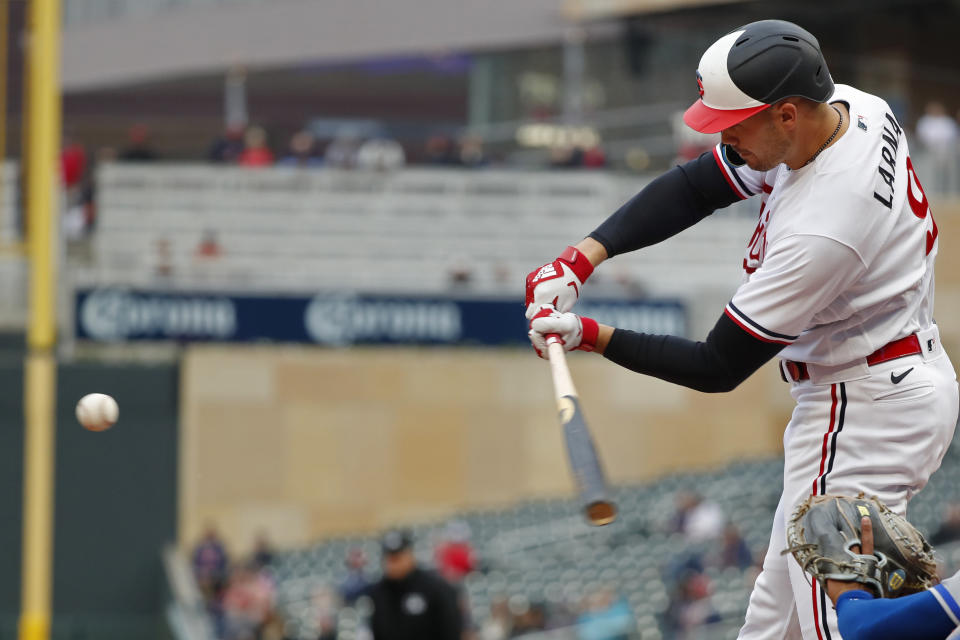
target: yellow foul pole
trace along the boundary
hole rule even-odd
[[[28,29],[28,104],[29,111],[27,141],[27,226],[30,269],[28,339],[25,379],[24,512],[23,516],[22,595],[19,640],[48,640],[50,636],[52,601],[53,502],[56,368],[54,353],[56,337],[55,304],[59,202],[59,161],[61,110],[59,67],[60,59],[60,0],[29,0]]]

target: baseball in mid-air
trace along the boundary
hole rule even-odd
[[[117,421],[119,414],[119,408],[115,399],[109,395],[100,393],[90,393],[80,399],[76,407],[76,416],[81,425],[90,431],[102,431],[108,429]]]

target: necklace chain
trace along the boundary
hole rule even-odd
[[[843,116],[841,111],[832,105],[831,106],[838,115],[839,117],[838,123],[834,131],[818,149],[802,166],[806,166],[813,162],[826,148],[832,142],[839,132],[843,123]]]

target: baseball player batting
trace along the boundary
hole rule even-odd
[[[722,134],[717,148],[658,177],[578,244],[527,276],[526,298],[531,340],[538,353],[546,353],[545,334],[559,333],[566,349],[594,350],[627,369],[707,392],[730,391],[775,355],[797,405],[784,433],[784,486],[762,572],[756,581],[739,639],[772,639],[839,640],[834,608],[816,582],[809,583],[795,559],[778,554],[785,545],[784,516],[806,497],[828,493],[876,495],[896,513],[905,515],[908,500],[925,486],[951,441],[959,412],[956,372],[941,345],[933,311],[937,227],[910,156],[905,131],[884,100],[832,80],[816,39],[801,27],[781,20],[753,22],[721,37],[703,53],[697,74],[700,97],[685,113],[684,121],[699,132]],[[761,202],[757,226],[745,249],[742,281],[705,341],[618,330],[570,312],[593,269],[606,259],[665,240],[722,207],[756,195]]]

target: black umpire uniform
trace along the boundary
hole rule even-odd
[[[390,531],[382,538],[383,560],[383,577],[369,589],[368,594],[372,601],[373,610],[371,616],[370,625],[374,640],[461,640],[462,626],[462,614],[455,589],[436,573],[418,567],[413,552],[411,535],[403,531]]]

